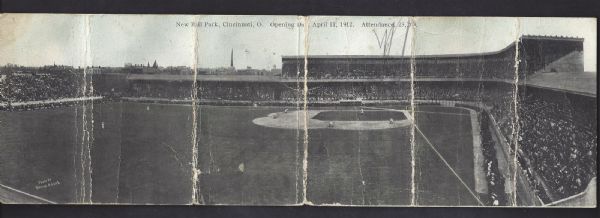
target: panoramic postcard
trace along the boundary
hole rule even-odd
[[[264,16],[172,15],[0,14],[0,189],[1,204],[91,204],[345,206],[427,207],[432,206],[489,207],[596,207],[597,124],[596,18],[422,17]]]

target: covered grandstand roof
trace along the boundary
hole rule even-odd
[[[475,53],[451,54],[422,55],[417,55],[413,56],[407,55],[401,56],[403,55],[389,55],[385,56],[381,55],[308,55],[307,58],[310,59],[400,59],[417,58],[415,59],[424,58],[445,58],[468,57],[477,57],[482,56],[493,55],[501,53],[511,48],[513,43],[505,48],[498,51],[487,52]],[[282,56],[282,59],[304,59],[305,56],[301,55],[295,55],[291,56]]]
[[[511,43],[502,49],[496,51],[486,52],[473,53],[451,54],[441,54],[421,55],[417,55],[413,56],[409,55],[385,55],[387,56],[381,55],[308,55],[307,58],[312,59],[391,59],[426,58],[445,58],[468,57],[475,57],[491,55],[499,54],[506,51],[510,49],[514,49],[514,43]],[[283,55],[281,59],[303,59],[306,57],[303,55],[291,55],[287,56]]]
[[[450,54],[442,54],[420,55],[411,56],[409,55],[390,55],[386,56],[380,55],[308,55],[307,58],[312,59],[379,59],[386,58],[391,59],[414,58],[446,58],[475,57],[491,55],[499,54],[506,51],[510,49],[514,49],[514,41],[505,47],[499,50],[487,52],[470,53]],[[572,41],[583,41],[583,38],[566,36],[558,36],[536,35],[522,35],[519,40],[549,40]],[[287,56],[283,55],[281,59],[303,59],[306,57],[303,55],[291,55]]]
[[[584,41],[584,39],[579,37],[563,36],[559,36],[537,35],[524,35],[520,37],[522,40],[525,39],[531,39],[550,40],[562,40],[560,41],[567,40],[580,41]]]
[[[523,83],[532,86],[554,89],[559,90],[569,91],[581,94],[596,96],[597,88],[596,86],[597,82],[597,72],[553,72],[551,73],[537,73],[527,77],[527,78]]]

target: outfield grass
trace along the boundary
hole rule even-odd
[[[391,205],[410,205],[413,197],[411,154],[411,142],[410,127],[372,131],[351,131],[322,129],[310,131],[308,199],[316,204],[326,204]],[[474,190],[472,136],[469,112],[455,108],[429,107],[418,107],[416,115],[418,130],[415,135],[415,185],[414,196],[416,205],[440,206],[449,205],[468,205],[475,206],[479,204],[466,188]],[[432,144],[466,184],[465,187],[449,169],[424,138],[427,137]]]
[[[0,183],[59,203],[77,203],[81,189],[91,189],[93,202],[104,203],[191,204],[193,182],[191,178],[193,134],[197,135],[198,161],[200,173],[197,185],[201,202],[207,204],[272,204],[281,205],[301,203],[303,198],[302,166],[304,138],[301,122],[298,129],[282,129],[259,126],[251,122],[254,118],[283,111],[284,107],[228,107],[202,106],[198,109],[197,128],[195,132],[191,106],[136,103],[104,103],[85,108],[93,113],[93,129],[91,149],[91,187],[82,184],[81,165],[83,125],[83,106],[78,106],[18,112],[0,112]],[[307,199],[316,204],[405,205],[411,204],[411,143],[410,126],[383,130],[361,131],[326,129],[309,129]],[[424,135],[416,134],[415,198],[418,205],[477,205],[468,190],[447,167],[424,139],[428,139],[463,180],[470,189],[474,189],[472,139],[468,112],[456,108],[420,107],[416,115],[417,125]],[[38,187],[48,179],[61,183],[47,188]],[[91,118],[86,130],[91,130]],[[358,109],[350,107],[341,109]]]

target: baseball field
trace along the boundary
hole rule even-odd
[[[377,205],[382,206],[405,205],[436,206],[454,205],[475,206],[479,204],[475,190],[473,142],[473,132],[469,111],[459,108],[432,106],[419,106],[411,118],[397,112],[406,108],[398,106],[380,106],[376,108],[364,108],[359,106],[314,108],[308,109],[328,112],[316,114],[314,118],[340,125],[344,122],[384,122],[376,125],[390,127],[369,129],[311,128],[305,133],[303,117],[284,121],[299,128],[281,128],[258,125],[252,121],[257,118],[299,110],[293,107],[199,106],[195,117],[191,105],[121,102],[111,102],[27,111],[0,111],[0,184],[57,203],[80,203],[191,204],[194,184],[201,204],[287,205],[303,203],[304,194],[308,203],[319,205]],[[199,177],[196,183],[192,179],[194,141],[197,145]],[[391,125],[408,120],[416,125]],[[303,163],[305,145],[307,162]],[[304,184],[304,169],[308,178]]]

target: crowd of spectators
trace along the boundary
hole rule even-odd
[[[159,98],[184,100],[192,98],[192,92],[193,84],[191,83],[172,81],[168,82],[164,81],[143,81],[139,82],[132,82],[129,87],[129,89],[123,95],[126,97]]]
[[[521,150],[529,159],[532,166],[546,183],[555,199],[561,199],[582,192],[596,172],[596,147],[597,143],[596,130],[589,125],[594,117],[581,117],[587,115],[575,112],[567,99],[560,103],[546,100],[536,95],[526,95],[520,108],[518,143]],[[575,120],[587,120],[587,122],[578,122]]]
[[[516,125],[516,116],[513,116],[516,114],[515,103],[515,91],[513,87],[506,85],[508,86],[499,87],[495,90],[486,90],[486,94],[485,102],[491,105],[491,114],[494,117],[499,129],[509,142],[514,138],[513,135],[514,134],[513,130]]]
[[[334,102],[344,100],[407,100],[411,99],[411,87],[410,83],[403,83],[383,82],[381,83],[316,83],[308,84],[307,89],[307,100],[310,102]],[[272,83],[256,84],[248,83],[243,84],[219,83],[212,83],[208,84],[202,84],[197,88],[198,92],[198,98],[203,99],[226,100],[274,101],[289,101],[293,102],[303,99],[303,86],[295,86],[292,84],[285,85]],[[483,91],[475,87],[449,86],[445,87],[438,84],[428,84],[426,85],[416,85],[414,94],[416,100],[456,100],[473,101],[479,99]],[[156,89],[154,91],[159,91],[163,89]]]
[[[528,180],[542,201],[548,203],[574,195],[584,191],[591,179],[596,176],[596,166],[597,126],[595,112],[595,100],[577,99],[576,95],[543,91],[533,91],[521,90],[515,103],[513,92],[506,90],[498,90],[494,100],[489,103],[493,106],[491,110],[501,131],[510,145],[511,150],[513,153],[517,144],[518,160]]]
[[[345,83],[339,84],[333,83],[331,84],[324,84],[309,86],[308,97],[307,95],[309,101],[329,101],[352,100],[362,99],[363,100],[405,100],[409,99],[410,93],[410,84],[378,83]]]
[[[406,71],[390,70],[377,71],[354,69],[352,70],[327,72],[319,70],[309,70],[307,75],[309,80],[329,80],[341,79],[345,80],[360,79],[389,79],[393,78],[406,79],[411,79],[411,74],[410,70]],[[502,71],[482,70],[463,70],[458,68],[453,70],[441,72],[435,71],[429,71],[426,69],[416,69],[414,75],[415,78],[459,78],[463,79],[467,78],[474,79],[513,79],[515,73],[507,74]],[[300,74],[284,74],[282,78],[290,78],[303,77],[305,72],[300,72]],[[293,77],[289,75],[294,75]]]
[[[413,93],[416,100],[451,100],[485,102],[490,108],[490,112],[513,152],[518,152],[520,165],[524,168],[524,173],[543,201],[556,200],[571,196],[584,190],[596,171],[596,160],[597,132],[595,100],[589,104],[581,104],[564,94],[557,94],[552,91],[527,92],[522,90],[516,96],[514,86],[509,84],[486,87],[453,83],[413,83],[414,93],[409,82],[315,82],[308,84],[308,93],[307,97],[310,102],[328,102],[346,100],[410,100]],[[148,97],[174,99],[192,99],[194,95],[201,100],[264,101],[297,102],[303,100],[303,84],[267,82],[205,82],[194,84],[189,81],[141,81],[131,83],[123,96],[130,97]],[[0,102],[26,102],[90,96],[92,88],[81,72],[73,69],[50,70],[35,70],[24,72],[2,72],[0,79]],[[356,72],[348,74],[339,73],[347,77],[356,78],[375,75],[374,72]],[[502,183],[495,175],[495,165],[490,161],[489,172],[493,172],[488,179],[496,184]],[[497,194],[495,201],[504,202]],[[393,73],[389,75],[402,75]],[[519,149],[515,150],[517,144]]]
[[[359,69],[344,70],[324,71],[320,70],[317,68],[308,70],[308,78],[311,79],[375,79],[398,78],[410,78],[410,71],[392,70],[380,70],[382,71]],[[299,76],[304,76],[303,72],[301,72]]]
[[[77,73],[70,70],[49,72],[41,70],[40,71],[22,72],[15,73],[13,72],[3,73],[1,77],[0,86],[0,102],[10,103],[19,102],[44,101],[79,97],[91,95],[92,86],[91,83],[88,84],[81,73]],[[89,92],[84,93],[84,89]]]
[[[451,59],[438,58],[424,59],[415,59],[412,62],[408,59],[395,64],[396,60],[389,63],[373,64],[349,64],[344,62],[318,63],[311,63],[309,60],[308,73],[308,79],[374,79],[397,78],[411,78],[411,64],[414,64],[414,76],[418,78],[453,78],[514,79],[514,56],[504,56],[493,58],[475,57]],[[301,63],[291,63],[285,67],[282,76],[285,78],[304,76],[304,64],[302,59]],[[372,63],[379,63],[377,59]]]
[[[441,100],[464,101],[476,101],[480,99],[484,95],[483,90],[479,87],[467,86],[447,85],[431,84],[425,85],[421,85],[417,84],[415,87],[415,99],[420,100]]]
[[[275,84],[265,85],[267,84],[260,85],[256,85],[248,83],[230,83],[215,82],[211,83],[202,83],[197,85],[197,96],[199,99],[218,100],[233,100],[256,101],[272,101],[281,97],[276,97],[283,89],[279,85]]]
[[[411,93],[411,82],[377,82],[343,83],[330,82],[332,83],[309,83],[307,87],[307,99],[312,102],[333,102],[343,100],[410,100],[413,93],[416,100],[451,100],[474,101],[480,100],[484,94],[482,89],[476,86],[463,86],[455,84],[450,85],[430,84],[422,84],[418,83],[413,86],[415,92]],[[287,83],[274,83],[270,82],[264,83],[242,82],[237,83],[225,82],[204,82],[196,84],[197,98],[209,100],[233,100],[256,101],[280,101],[295,102],[303,99],[303,84]],[[192,97],[191,92],[194,85],[190,82],[136,81],[131,84],[129,93],[124,94],[129,97],[143,97],[177,99],[188,99]]]

